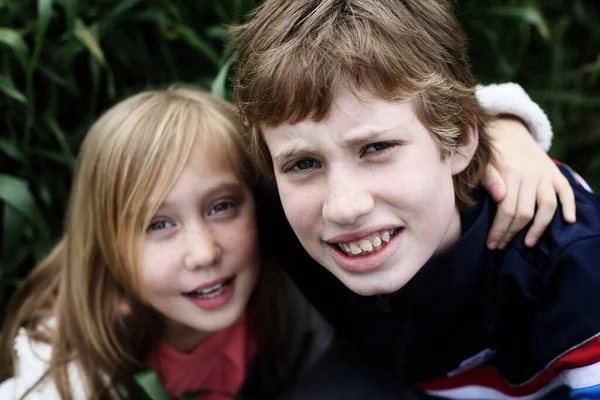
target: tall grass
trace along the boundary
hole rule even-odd
[[[6,295],[55,242],[61,231],[73,164],[83,135],[93,120],[110,104],[132,92],[153,85],[163,85],[175,81],[194,82],[224,97],[228,96],[228,73],[233,61],[229,37],[223,24],[236,25],[257,4],[251,0],[0,0],[0,310],[4,309]],[[475,71],[483,82],[515,81],[521,83],[532,96],[550,115],[555,131],[553,155],[570,163],[600,191],[600,93],[598,81],[600,69],[600,20],[596,0],[546,0],[542,2],[509,0],[461,0],[455,9],[471,38],[470,48]]]

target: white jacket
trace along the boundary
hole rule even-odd
[[[21,328],[19,331],[14,344],[17,358],[15,368],[14,377],[7,380],[0,384],[0,399],[5,400],[16,400],[21,398],[47,371],[50,359],[52,349],[50,344],[42,342],[30,340],[25,329]],[[61,400],[58,392],[51,378],[47,377],[28,394],[25,399],[30,400]],[[83,378],[76,363],[71,363],[68,367],[68,372],[71,388],[71,392],[75,400],[84,399],[88,398],[83,382]]]

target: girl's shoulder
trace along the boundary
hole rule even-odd
[[[316,309],[307,300],[290,277],[285,274],[284,284],[288,302],[289,329],[287,342],[288,348],[287,357],[283,357],[280,361],[280,372],[295,376],[297,380],[307,372],[321,359],[332,344],[334,339],[334,329]]]
[[[20,399],[27,392],[26,400],[60,400],[60,396],[50,376],[46,376],[52,355],[52,346],[48,343],[32,339],[25,328],[20,328],[14,342],[14,346],[16,357],[13,377],[0,384],[0,399]],[[83,399],[87,398],[82,376],[78,367],[74,361],[68,367],[68,372],[71,390],[74,399]],[[52,319],[46,324],[51,327],[55,325]]]
[[[292,280],[285,273],[285,278],[286,292],[288,297],[291,317],[291,324],[292,348],[296,350],[291,352],[306,357],[305,366],[308,370],[330,346],[334,337],[334,329],[316,309],[311,305]]]

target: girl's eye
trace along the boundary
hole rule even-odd
[[[209,215],[216,213],[220,213],[225,212],[235,207],[235,204],[232,202],[223,202],[215,204],[211,209],[210,208]]]
[[[166,229],[173,226],[174,225],[170,222],[165,220],[160,220],[153,222],[149,225],[148,230],[149,231],[157,231],[161,230]]]
[[[298,172],[305,171],[312,168],[317,168],[321,166],[321,164],[317,161],[313,159],[303,159],[298,161],[294,164],[293,165],[291,169],[292,172]]]
[[[368,145],[364,148],[363,153],[375,153],[384,151],[388,149],[393,146],[393,142],[379,142]]]

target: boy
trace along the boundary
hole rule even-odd
[[[493,156],[486,128],[489,116],[475,99],[474,81],[467,60],[463,36],[443,0],[270,1],[266,2],[243,31],[236,82],[236,95],[244,122],[248,125],[256,158],[274,174],[285,214],[303,248],[323,269],[288,244],[291,239],[282,232],[267,238],[269,247],[280,248],[289,272],[309,298],[342,333],[367,348],[423,390],[450,398],[540,398],[558,386],[568,386],[573,398],[600,398],[600,351],[600,203],[577,183],[566,168],[560,167],[575,191],[579,222],[569,226],[556,214],[545,234],[533,248],[524,246],[524,230],[507,247],[493,251],[486,248],[485,237],[497,212],[494,202],[479,187],[483,170]]]

